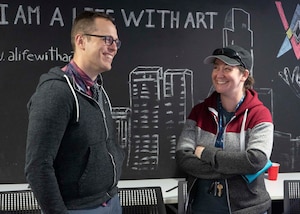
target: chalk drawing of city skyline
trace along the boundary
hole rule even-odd
[[[169,69],[163,70],[163,68],[158,66],[138,66],[129,73],[129,91],[130,107],[113,107],[113,117],[116,121],[118,134],[118,141],[126,153],[126,159],[125,163],[127,167],[133,170],[156,170],[160,163],[161,156],[168,160],[175,161],[175,153],[177,140],[179,136],[178,127],[182,128],[188,114],[194,104],[193,97],[193,72],[188,69]]]

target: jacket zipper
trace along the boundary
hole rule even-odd
[[[98,102],[89,96],[84,93],[83,93],[75,88],[76,91],[84,96],[89,99],[93,100],[94,103],[95,101],[98,106],[104,118],[104,123],[106,131],[106,140],[108,140],[109,133],[107,124],[106,120],[106,116],[104,110],[105,109],[102,109]],[[113,179],[113,185],[111,186],[115,186],[117,183],[116,181],[117,173],[115,161],[113,156],[109,151],[108,153],[111,158],[111,160],[113,167],[114,174]],[[110,197],[113,197],[108,193],[106,194]]]

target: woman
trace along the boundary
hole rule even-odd
[[[216,49],[211,56],[205,57],[204,64],[213,63],[212,80],[215,91],[203,102],[193,107],[182,132],[177,146],[176,159],[179,167],[189,175],[188,182],[189,196],[187,212],[200,214],[227,213],[265,214],[271,205],[271,199],[265,187],[263,173],[250,183],[243,179],[243,175],[254,174],[263,168],[269,159],[272,151],[274,129],[270,112],[259,99],[257,93],[252,88],[254,80],[249,71],[252,66],[252,56],[244,48],[234,45],[224,48]]]

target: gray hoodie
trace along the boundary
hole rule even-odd
[[[111,116],[110,106],[109,101],[107,96],[103,96],[103,112],[95,100],[80,91],[71,77],[67,77],[61,69],[57,67],[52,69],[47,73],[42,75],[36,90],[28,103],[29,119],[27,139],[25,172],[27,180],[31,187],[44,213],[67,213],[67,209],[83,209],[98,206],[105,202],[117,194],[117,183],[120,177],[124,155],[122,150],[115,140],[115,133],[114,122]]]

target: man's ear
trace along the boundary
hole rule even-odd
[[[85,49],[85,44],[86,40],[85,36],[84,36],[81,34],[77,34],[75,37],[74,42],[75,40],[75,46],[80,49],[84,49],[83,50]]]

